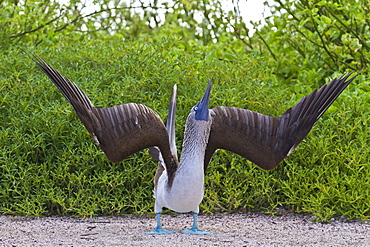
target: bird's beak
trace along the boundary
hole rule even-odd
[[[212,78],[208,84],[206,91],[202,98],[199,102],[195,107],[195,120],[208,121],[209,119],[209,108],[208,110],[209,105],[209,101],[213,78]]]

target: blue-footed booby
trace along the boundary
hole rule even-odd
[[[118,105],[107,108],[96,108],[83,91],[78,88],[76,84],[61,74],[40,57],[33,54],[32,58],[57,87],[73,107],[78,116],[94,140],[101,148],[109,160],[113,162],[119,162],[139,151],[149,147],[152,157],[159,161],[154,180],[155,213],[157,225],[155,229],[147,234],[161,234],[174,233],[162,228],[160,220],[161,210],[165,207],[177,212],[193,212],[193,226],[189,229],[184,229],[181,233],[196,234],[210,234],[210,232],[199,230],[197,222],[199,207],[204,195],[204,175],[213,154],[217,149],[224,149],[242,156],[251,161],[263,169],[270,170],[274,168],[293,151],[309,132],[315,123],[356,76],[349,78],[352,73],[342,75],[304,97],[293,107],[288,109],[281,117],[277,118],[268,116],[245,109],[222,106],[209,109],[209,102],[212,83],[211,79],[203,97],[191,110],[187,118],[180,162],[178,162],[175,137],[176,85],[174,86],[171,98],[167,120],[165,125],[157,113],[142,104],[130,103]]]

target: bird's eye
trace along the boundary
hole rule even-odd
[[[195,105],[194,110],[197,111],[198,109],[197,105],[196,107]]]

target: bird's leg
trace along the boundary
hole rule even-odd
[[[198,226],[197,219],[198,221],[198,213],[193,212],[193,224],[191,229],[184,229],[180,232],[186,234],[213,234],[212,232],[204,231],[199,229]]]
[[[156,223],[157,225],[155,230],[144,233],[147,234],[159,234],[159,235],[175,233],[175,232],[163,229],[161,224],[160,221],[161,213],[156,213]]]

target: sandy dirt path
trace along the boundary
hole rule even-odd
[[[330,224],[316,223],[311,221],[313,217],[306,217],[291,215],[276,217],[259,214],[231,214],[199,215],[200,228],[214,233],[214,234],[197,236],[178,233],[181,229],[190,227],[192,220],[192,216],[188,214],[182,214],[177,216],[169,215],[164,215],[162,221],[165,229],[176,231],[177,233],[168,235],[156,236],[143,234],[154,228],[155,222],[154,218],[143,216],[113,217],[101,217],[85,219],[79,219],[60,217],[30,218],[7,216],[0,216],[0,246],[168,246],[172,247],[179,246],[370,246],[370,223],[350,222],[335,221]]]

